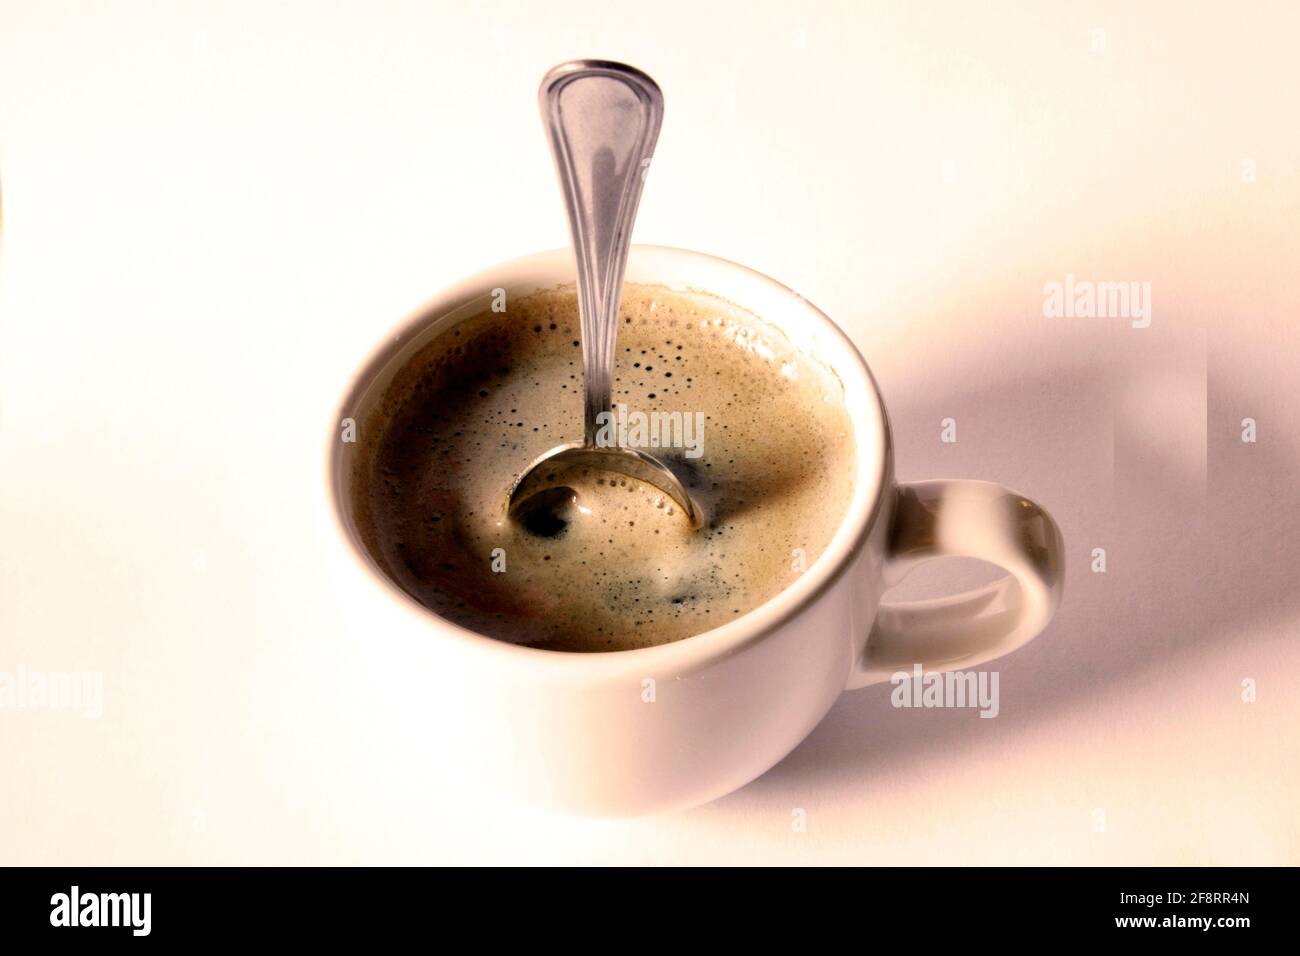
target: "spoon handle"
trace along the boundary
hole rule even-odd
[[[613,368],[623,277],[645,173],[656,144],[663,116],[662,92],[651,78],[631,67],[607,61],[581,60],[558,65],[544,77],[539,92],[540,107],[564,193],[577,265],[584,382],[584,442],[589,447],[596,447],[597,415],[610,411]]]

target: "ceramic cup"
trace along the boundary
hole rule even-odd
[[[842,384],[856,443],[857,483],[837,532],[824,552],[783,592],[749,613],[692,638],[650,648],[590,654],[538,650],[504,643],[459,627],[420,605],[384,576],[360,539],[349,501],[356,444],[339,439],[338,421],[362,422],[399,367],[435,335],[488,306],[494,289],[505,289],[509,298],[574,282],[574,263],[570,249],[542,253],[492,267],[442,293],[402,327],[361,367],[333,421],[327,466],[330,499],[356,602],[389,632],[368,637],[439,643],[439,685],[455,689],[455,716],[427,733],[458,738],[466,771],[518,798],[565,812],[600,815],[638,815],[696,806],[742,787],[781,760],[811,732],[843,691],[887,681],[898,671],[968,669],[1010,652],[1042,632],[1058,605],[1063,581],[1062,540],[1053,519],[1033,501],[996,483],[949,479],[900,484],[894,480],[889,423],[881,397],[861,355],[843,332],[815,306],[769,277],[713,256],[665,247],[633,246],[625,280],[711,294],[743,308],[785,334],[800,351],[833,370]],[[976,557],[1003,567],[1009,575],[983,589],[936,600],[898,604],[881,598],[917,562],[946,556]]]

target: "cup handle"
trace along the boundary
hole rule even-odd
[[[996,483],[971,480],[933,480],[897,486],[884,570],[887,589],[896,585],[920,562],[942,557],[965,556],[992,562],[1009,571],[1009,576],[980,589],[933,600],[905,603],[882,603],[847,686],[854,688],[889,681],[896,672],[909,672],[918,662],[926,672],[971,668],[1015,650],[1044,630],[1060,601],[1063,584],[1063,547],[1060,532],[1052,518],[1038,504]]]

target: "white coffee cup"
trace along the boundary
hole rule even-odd
[[[356,444],[339,438],[338,421],[363,422],[397,369],[433,336],[487,307],[498,288],[511,298],[573,282],[574,266],[570,249],[546,252],[492,267],[444,292],[411,319],[363,365],[337,413],[326,466],[341,550],[355,570],[356,602],[408,638],[442,643],[440,683],[456,692],[455,724],[428,728],[428,735],[456,736],[466,767],[508,793],[561,811],[600,815],[637,815],[690,807],[725,795],[759,776],[793,750],[821,720],[843,690],[879,683],[919,663],[927,672],[971,668],[1016,649],[1043,631],[1059,603],[1063,576],[1062,543],[1056,524],[1042,508],[1019,494],[985,481],[940,480],[898,485],[894,480],[890,430],[881,397],[862,357],[841,330],[812,304],[772,279],[736,264],[699,253],[663,247],[633,246],[625,280],[712,294],[742,307],[783,332],[802,352],[833,370],[842,383],[856,441],[857,485],[830,546],[787,588],[764,605],[716,629],[668,645],[606,653],[565,653],[511,645],[459,627],[420,605],[385,576],[365,548],[351,512],[351,485]],[[935,600],[902,604],[881,603],[882,594],[920,561],[945,556],[975,556],[1003,567],[1010,575],[977,591]]]

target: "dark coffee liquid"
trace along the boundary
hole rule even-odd
[[[538,455],[561,443],[581,439],[582,375],[576,296],[570,288],[510,301],[506,313],[485,312],[440,335],[401,369],[372,417],[360,425],[354,505],[364,541],[386,572],[413,597],[454,623],[502,640],[562,651],[620,651],[682,639],[727,623],[777,595],[823,552],[847,508],[855,478],[852,432],[837,379],[748,314],[712,297],[631,284],[625,287],[612,400],[625,408],[622,436],[634,445],[654,437],[676,446],[645,449],[671,461],[706,514],[704,527],[695,531],[661,491],[620,475],[595,471],[566,475],[566,487],[516,521],[505,514],[505,496],[516,475]]]

